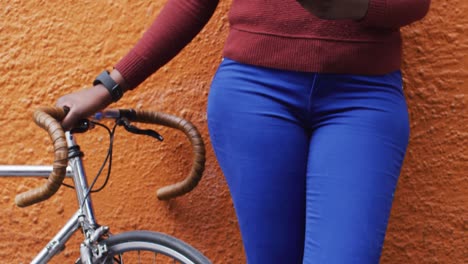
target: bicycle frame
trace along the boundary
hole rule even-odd
[[[81,227],[85,235],[85,239],[80,248],[81,262],[92,264],[92,254],[90,246],[100,238],[104,234],[108,232],[108,227],[99,227],[96,221],[90,195],[88,193],[88,184],[79,148],[73,136],[70,132],[66,132],[65,134],[69,150],[69,168],[67,168],[67,175],[73,178],[79,208],[58,233],[53,238],[30,263],[41,264],[46,263],[62,250],[71,236]],[[1,166],[0,171],[0,175],[31,176],[41,176],[46,177],[52,170],[52,166]]]
[[[43,177],[47,178],[53,170],[53,166],[45,166],[25,165],[0,165],[0,176],[17,177]],[[71,167],[67,166],[66,177],[72,177],[73,173]]]

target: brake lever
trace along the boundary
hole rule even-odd
[[[136,134],[145,135],[150,136],[159,140],[159,141],[163,141],[164,138],[158,133],[156,131],[149,129],[142,129],[138,128],[135,126],[131,125],[129,121],[123,118],[121,118],[116,121],[118,125],[120,125],[124,127],[128,132]]]

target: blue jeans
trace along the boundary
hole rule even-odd
[[[378,76],[366,76],[339,74],[323,74],[285,71],[242,64],[229,59],[224,59],[213,80],[208,103],[208,124],[213,147],[228,184],[238,219],[248,263],[253,264],[292,264],[296,263],[355,264],[378,263],[380,257],[395,189],[408,142],[409,129],[408,114],[402,87],[402,80],[400,71]]]

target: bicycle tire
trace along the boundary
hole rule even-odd
[[[111,237],[101,242],[107,246],[106,260],[102,263],[109,263],[109,260],[115,260],[115,256],[119,256],[124,253],[139,251],[151,252],[164,255],[185,264],[211,264],[211,261],[193,247],[182,241],[171,236],[162,233],[147,231],[131,231],[111,236]]]

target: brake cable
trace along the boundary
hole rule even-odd
[[[107,130],[109,137],[109,147],[105,158],[98,172],[94,178],[88,190],[89,190],[85,196],[84,201],[89,195],[89,193],[99,192],[104,189],[107,184],[110,177],[111,171],[113,148],[114,137],[115,131],[117,126],[122,126],[129,132],[135,134],[142,135],[146,135],[158,139],[159,141],[163,141],[163,137],[157,132],[153,130],[149,129],[141,129],[133,125],[125,118],[117,118],[112,130],[104,124],[86,119],[81,120],[77,126],[71,130],[71,133],[83,133],[87,131],[95,126],[100,126]],[[103,184],[97,189],[92,189],[97,181],[103,170],[108,161],[108,169],[106,177]],[[63,183],[61,184],[67,187],[74,189],[74,186]]]

